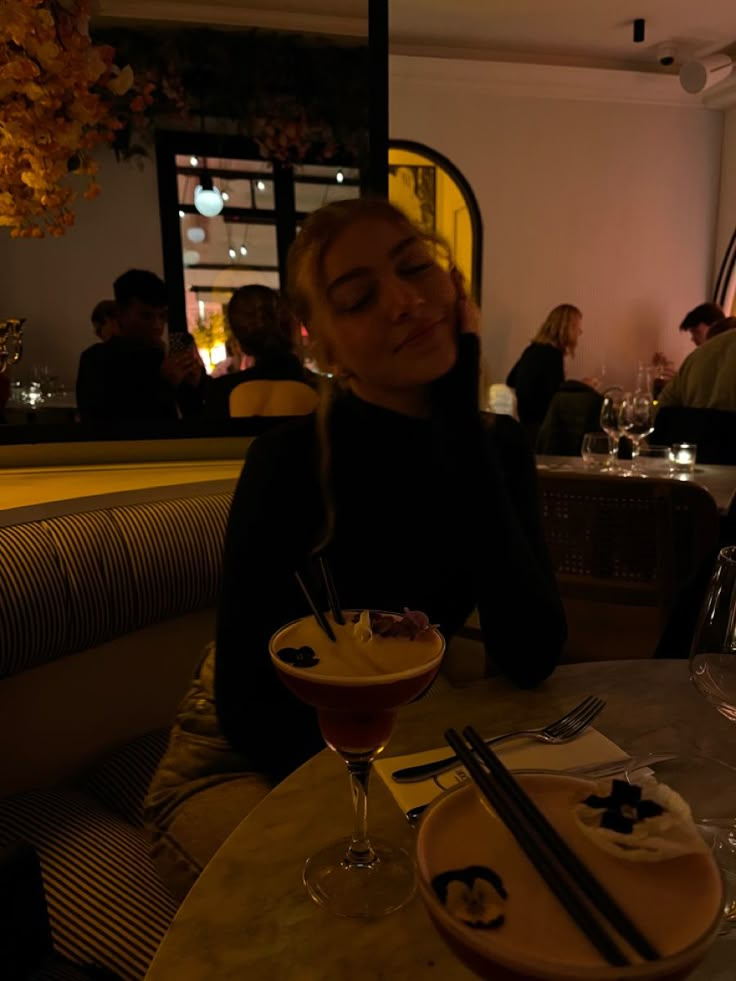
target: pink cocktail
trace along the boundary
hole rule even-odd
[[[419,696],[432,682],[439,669],[446,645],[442,636],[423,616],[345,611],[346,624],[338,624],[327,614],[336,641],[330,640],[311,615],[286,625],[270,639],[271,659],[283,683],[301,700],[315,707],[325,742],[345,759],[351,780],[356,809],[356,828],[352,836],[330,845],[307,861],[303,878],[313,899],[343,915],[369,917],[399,909],[413,895],[415,879],[413,862],[406,852],[382,841],[367,838],[367,790],[372,761],[387,745],[398,708]]]

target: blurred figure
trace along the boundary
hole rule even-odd
[[[736,317],[730,316],[732,317],[725,317],[711,325],[708,329],[707,334],[707,340],[736,327]]]
[[[736,317],[727,317],[715,323],[718,328],[715,336],[708,338],[687,356],[679,370],[662,391],[659,401],[659,407],[677,406],[702,409],[706,408],[736,411],[736,322]]]
[[[91,315],[91,320],[94,331],[100,341],[104,342],[115,336],[119,335],[120,331],[118,320],[118,314],[117,305],[114,300],[102,300],[95,305]]]
[[[286,302],[276,291],[262,285],[247,285],[237,290],[230,300],[227,310],[228,321],[232,335],[231,344],[232,356],[236,363],[248,358],[252,363],[250,367],[210,380],[207,392],[206,414],[209,419],[224,419],[230,416],[230,394],[242,384],[260,381],[288,381],[296,383],[309,383],[312,375],[304,367],[296,353],[297,324]],[[256,411],[243,414],[267,414]]]
[[[698,347],[704,343],[708,336],[708,331],[711,326],[725,317],[724,312],[719,305],[711,302],[707,302],[697,306],[686,315],[679,327],[680,331],[689,331],[694,346]]]
[[[205,376],[202,364],[194,345],[167,355],[164,337],[168,319],[168,296],[165,283],[151,271],[130,269],[113,283],[119,333],[85,351],[81,359],[77,379],[77,399],[81,422],[118,423],[137,421],[162,421],[197,415],[202,411]]]
[[[533,340],[524,351],[505,381],[516,393],[519,419],[526,430],[533,447],[539,429],[545,417],[553,397],[565,379],[564,357],[573,355],[582,332],[582,312],[572,304],[561,304],[551,310]]]

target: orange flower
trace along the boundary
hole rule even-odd
[[[99,195],[101,187],[93,178],[98,165],[89,159],[89,151],[114,141],[116,131],[123,125],[113,101],[128,91],[134,80],[129,65],[121,71],[114,63],[114,48],[93,45],[88,34],[88,0],[3,0],[3,32],[0,38],[0,226],[8,227],[12,237],[61,236],[75,219],[69,207],[76,193],[67,183],[71,172],[88,177],[85,197],[92,199]]]

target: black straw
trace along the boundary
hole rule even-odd
[[[340,625],[345,625],[345,619],[342,611],[332,575],[327,562],[323,556],[320,556],[318,561],[324,582],[328,600],[331,612],[336,623]]]
[[[332,642],[336,642],[336,637],[329,623],[316,605],[303,580],[298,572],[294,572],[295,577],[306,598],[312,612],[319,626]]]

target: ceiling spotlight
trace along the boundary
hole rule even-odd
[[[214,186],[211,176],[207,172],[203,172],[201,176],[201,183],[195,188],[194,197],[194,203],[198,212],[204,216],[209,217],[213,217],[217,215],[222,211],[224,204],[220,190]]]
[[[337,182],[337,183],[341,184],[344,182],[345,176],[342,170],[341,169],[337,171],[335,178]]]
[[[240,248],[240,254],[243,256],[247,256],[248,252],[247,248],[245,245],[241,245]]]
[[[732,71],[733,61],[727,53],[718,53],[685,62],[680,69],[679,77],[682,88],[690,94],[697,94],[727,78]]]
[[[264,181],[259,179],[256,183],[256,187],[258,191],[264,191],[266,186],[264,182]]]
[[[670,42],[664,42],[657,46],[657,60],[661,66],[666,67],[673,65],[676,57],[676,47]]]
[[[206,238],[206,233],[205,229],[199,226],[194,226],[187,229],[186,235],[190,242],[197,244],[204,242]]]
[[[197,167],[199,163],[198,158],[195,156],[190,156],[190,165],[193,167]]]
[[[185,212],[182,210],[180,208],[178,212],[179,218],[183,219],[185,216]]]
[[[231,259],[235,259],[237,254],[234,248],[230,247],[232,248],[229,248],[229,256]]]
[[[225,202],[229,201],[230,197],[229,193],[223,190],[222,194],[222,198]]]

